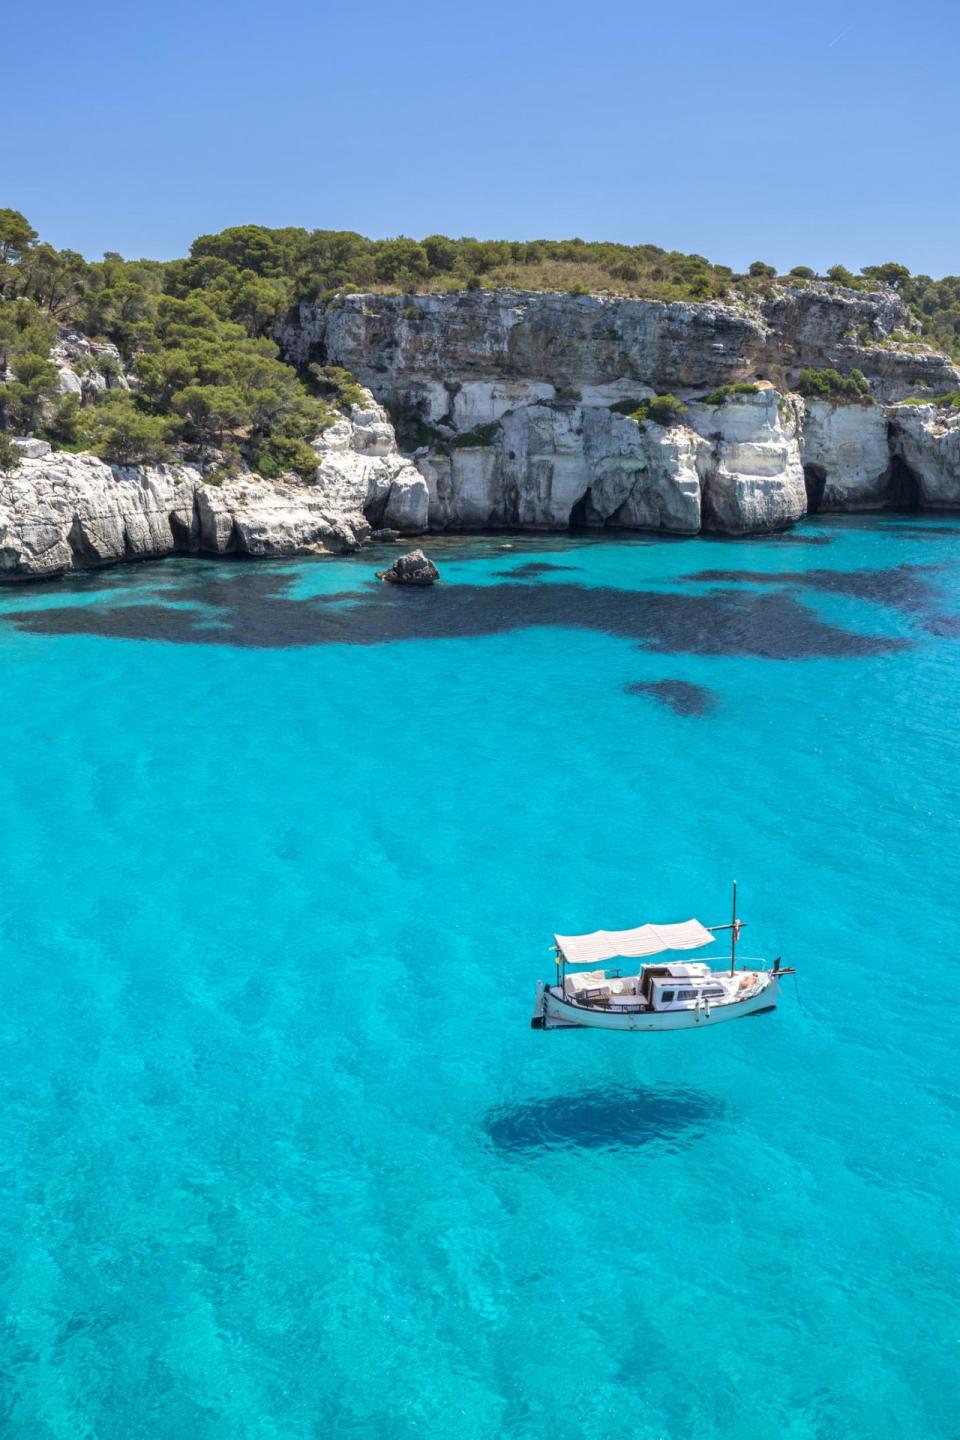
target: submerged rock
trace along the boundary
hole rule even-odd
[[[440,578],[438,569],[422,550],[418,548],[397,558],[386,571],[376,572],[377,578],[391,583],[403,585],[424,586],[433,584]]]

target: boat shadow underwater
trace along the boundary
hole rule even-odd
[[[635,1149],[651,1146],[677,1150],[695,1143],[709,1127],[715,1125],[724,1117],[724,1103],[709,1095],[683,1087],[630,1086],[593,1089],[580,1094],[545,1097],[490,1109],[481,1124],[487,1140],[497,1151],[507,1154],[527,1154],[562,1149]]]

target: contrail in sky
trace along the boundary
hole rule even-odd
[[[827,48],[831,48],[835,45],[851,31],[854,27],[856,22],[852,22],[850,24],[829,42]]]

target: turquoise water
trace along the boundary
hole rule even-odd
[[[308,1437],[600,1440],[839,1440],[960,1435],[957,992],[960,750],[960,527],[936,519],[812,523],[792,538],[753,542],[497,538],[432,544],[445,584],[419,593],[368,584],[377,556],[260,567],[181,561],[119,570],[54,587],[0,591],[0,1036],[2,1040],[0,1429],[17,1440],[303,1440]],[[749,954],[781,954],[800,971],[774,1015],[697,1034],[642,1037],[529,1030],[535,979],[550,972],[551,933],[690,917],[723,923],[736,875]]]

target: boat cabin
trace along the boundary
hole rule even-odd
[[[637,993],[656,1011],[687,1008],[699,1000],[724,1000],[726,993],[724,987],[712,974],[709,965],[698,963],[642,965],[638,980]]]

